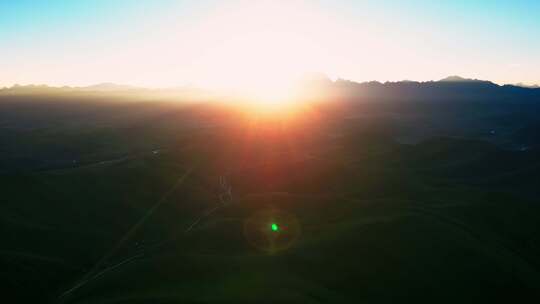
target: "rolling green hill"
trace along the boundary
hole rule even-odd
[[[347,302],[387,303],[404,302],[507,302],[540,296],[540,207],[537,200],[540,159],[536,150],[510,150],[480,138],[441,135],[413,145],[398,144],[394,139],[396,128],[384,128],[396,122],[379,113],[379,124],[343,118],[339,111],[325,113],[325,105],[291,122],[261,117],[255,120],[227,107],[206,104],[178,105],[167,103],[85,101],[70,109],[70,103],[41,115],[38,124],[32,104],[45,101],[29,100],[27,109],[21,100],[18,120],[3,116],[1,159],[0,182],[2,186],[0,275],[5,297],[28,303],[123,303],[290,302],[324,303]],[[269,228],[274,221],[280,230],[272,232]]]

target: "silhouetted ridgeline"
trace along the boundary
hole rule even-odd
[[[374,81],[360,83],[342,79],[332,81],[317,74],[317,77],[308,77],[304,83],[304,88],[316,92],[317,98],[337,98],[351,100],[363,99],[422,100],[465,100],[534,101],[540,101],[540,88],[515,85],[498,85],[489,81],[462,78],[458,76],[452,76],[436,81],[421,82],[411,81],[387,82],[383,83]],[[110,83],[103,83],[85,87],[52,87],[41,85],[15,86],[0,90],[0,95],[53,94],[90,94],[124,96],[153,97],[166,98],[170,97],[191,99],[212,98],[230,96],[226,91],[218,94],[214,91],[206,91],[202,89],[185,87],[158,89],[150,89]]]
[[[379,82],[370,82],[358,83],[346,80],[339,79],[332,84],[333,94],[347,97],[355,99],[361,98],[411,100],[453,100],[457,99],[466,100],[499,100],[540,101],[540,89],[536,88],[528,88],[511,85],[506,85],[500,86],[489,81],[466,79],[454,76],[437,81],[419,82],[412,81],[390,82],[381,83]]]

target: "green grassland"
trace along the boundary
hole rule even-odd
[[[20,303],[113,303],[300,302],[304,303],[487,302],[507,303],[540,297],[540,207],[538,200],[540,158],[536,150],[512,151],[479,139],[438,136],[413,145],[398,144],[392,136],[392,122],[375,124],[368,120],[347,119],[322,107],[293,123],[265,118],[253,119],[225,107],[202,104],[184,106],[161,103],[157,107],[145,102],[93,104],[86,109],[63,107],[38,124],[27,109],[12,110],[20,117],[3,120],[11,128],[2,128],[0,243],[0,277],[5,297]],[[285,213],[299,226],[292,242],[280,250],[260,250],[246,238],[246,221],[265,209]],[[224,205],[220,199],[220,178],[226,178],[233,197]]]

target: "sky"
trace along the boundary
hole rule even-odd
[[[37,84],[81,86],[105,82],[152,87],[165,87],[187,85],[234,88],[285,85],[311,72],[324,73],[330,77],[361,81],[437,80],[452,75],[489,80],[499,83],[540,83],[540,0],[499,1],[495,0],[451,1],[324,1],[244,1],[100,0],[61,1],[57,0],[0,0],[0,87],[16,84]]]

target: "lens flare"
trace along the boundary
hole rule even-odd
[[[270,254],[274,254],[289,249],[295,245],[301,233],[300,225],[295,216],[287,212],[272,208],[266,208],[257,212],[248,218],[244,223],[244,234],[248,242],[257,249]]]

